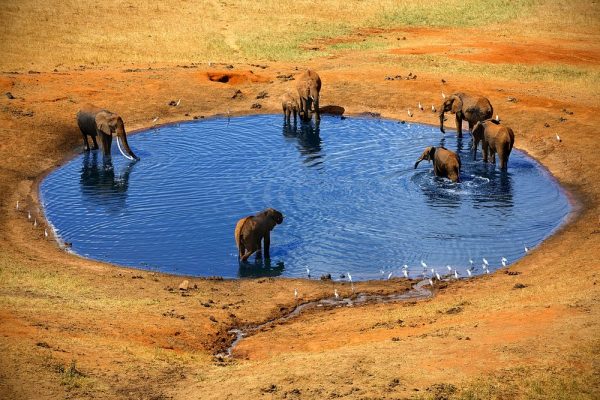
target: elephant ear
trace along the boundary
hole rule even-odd
[[[98,131],[102,132],[107,135],[111,135],[111,130],[109,122],[109,117],[106,112],[102,111],[97,114],[95,118],[96,126]]]
[[[451,111],[453,113],[457,113],[461,111],[463,106],[463,102],[462,101],[458,96],[454,95],[452,97],[453,101]]]

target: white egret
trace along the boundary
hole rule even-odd
[[[501,260],[503,267],[506,267],[507,263],[508,260],[504,257],[502,257]]]
[[[432,104],[431,108],[432,112],[434,112],[435,114],[436,110],[436,107]]]
[[[472,276],[472,273],[470,269],[468,269],[466,270],[469,277]]]
[[[422,112],[424,109],[424,108],[420,102],[418,103],[418,107]]]
[[[525,245],[524,246],[524,250],[526,254],[529,252],[529,248]]]
[[[392,277],[393,273],[393,271],[389,273],[387,277],[387,281],[388,280]]]
[[[157,116],[151,121],[155,124],[156,124],[159,119],[159,116]]]
[[[560,142],[562,141],[559,135],[557,133],[556,135],[556,139],[559,143]]]
[[[33,226],[36,227],[37,227],[38,223],[37,225],[37,217],[34,221],[34,222]]]
[[[455,279],[459,279],[459,277],[456,268],[454,271],[454,275]]]
[[[441,281],[441,277],[440,277],[439,273],[435,272],[435,275],[438,281]]]
[[[429,283],[433,288],[434,284],[434,283],[432,279],[430,277],[429,279]]]
[[[407,278],[408,278],[408,271],[405,269],[404,268],[403,273],[404,277]]]
[[[298,297],[298,291],[295,287],[294,292],[294,298],[297,299]]]
[[[16,209],[19,210],[19,201],[17,201],[16,204]]]
[[[178,100],[175,105],[177,107],[180,103],[181,99],[178,99]]]
[[[334,288],[334,295],[336,299],[339,299],[339,295],[336,288],[335,290]]]
[[[45,238],[46,237],[48,237],[48,233],[46,228],[44,231]]]
[[[486,258],[482,258],[483,262],[485,265],[485,266],[489,266],[489,263],[487,259]]]
[[[441,94],[443,99],[447,98],[446,97],[446,96],[442,90]]]
[[[452,269],[450,265],[447,265],[446,267],[448,270],[449,271],[453,270]]]
[[[310,270],[308,266],[305,266],[306,270],[306,272],[309,279],[310,277]]]
[[[413,117],[413,113],[411,112],[410,107],[407,111],[407,113],[409,117]]]
[[[29,221],[31,218],[31,213],[32,212],[28,211],[28,217]]]
[[[423,268],[427,268],[427,264],[422,260],[421,261],[421,265]]]

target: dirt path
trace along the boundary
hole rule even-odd
[[[0,98],[0,392],[3,398],[256,398],[264,394],[276,398],[402,398],[448,390],[499,391],[506,399],[528,391],[539,381],[548,390],[564,390],[593,397],[598,391],[600,239],[599,172],[600,158],[596,153],[598,113],[597,87],[583,87],[567,83],[514,82],[498,79],[472,80],[464,76],[412,70],[417,80],[384,80],[388,77],[409,72],[389,61],[406,54],[447,53],[450,44],[443,31],[408,31],[410,45],[382,54],[375,50],[344,52],[308,63],[320,72],[323,82],[322,105],[343,106],[348,114],[374,112],[388,118],[406,119],[406,109],[419,103],[440,105],[440,93],[467,89],[487,95],[504,122],[515,129],[517,146],[541,161],[573,195],[579,209],[571,223],[507,271],[455,284],[440,291],[434,299],[417,303],[372,305],[310,312],[249,337],[236,348],[234,361],[213,360],[213,354],[228,345],[230,327],[264,321],[286,313],[294,306],[293,289],[298,288],[302,301],[331,296],[333,287],[327,282],[268,278],[230,281],[192,278],[189,292],[176,289],[183,278],[117,267],[71,256],[43,235],[45,226],[37,198],[36,185],[42,175],[82,148],[74,116],[80,104],[91,102],[122,114],[129,131],[150,126],[157,115],[162,123],[218,114],[244,114],[253,112],[252,103],[262,103],[261,113],[279,113],[279,96],[294,83],[276,77],[298,73],[296,65],[269,63],[267,69],[239,63],[228,69],[221,64],[66,70],[58,72],[0,73],[0,91],[10,91],[16,99]],[[549,49],[548,40],[531,40],[517,48],[510,40],[487,43],[463,59],[484,62],[489,54],[519,53],[523,46],[540,50],[527,52],[527,60],[514,56],[506,61],[534,63],[554,62],[559,47],[561,63],[593,65],[600,57],[596,43],[566,42]],[[401,280],[358,284],[358,290],[388,293],[407,287]],[[436,124],[436,116],[430,112],[416,112],[413,121]],[[336,283],[339,292],[349,293],[348,286]],[[182,99],[179,107],[169,107],[168,101]],[[255,99],[262,90],[270,95],[264,100]],[[28,214],[40,223],[34,228]]]

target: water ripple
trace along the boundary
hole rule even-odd
[[[74,251],[85,256],[130,266],[183,274],[234,277],[269,275],[306,276],[305,267],[310,266],[312,277],[330,273],[336,279],[350,271],[354,279],[381,279],[381,269],[401,277],[403,264],[408,264],[411,277],[423,276],[422,260],[443,275],[448,264],[464,278],[473,258],[474,273],[483,273],[482,257],[489,259],[492,271],[500,265],[501,256],[513,262],[524,255],[524,246],[534,247],[557,228],[571,209],[564,193],[540,165],[519,151],[513,151],[507,173],[472,158],[469,137],[443,136],[432,127],[384,120],[325,117],[320,125],[284,126],[280,116],[250,116],[229,119],[210,119],[153,129],[131,137],[129,142],[142,159],[136,164],[117,155],[105,161],[98,152],[82,155],[50,174],[40,186],[46,214],[63,240],[71,242]],[[238,267],[233,231],[237,219],[268,207],[279,208],[287,217],[272,233],[271,264]],[[417,170],[412,166],[425,147],[439,144],[460,153],[463,164],[461,184],[433,176],[432,166],[423,162]]]

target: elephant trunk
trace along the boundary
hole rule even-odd
[[[133,152],[129,146],[126,135],[125,131],[124,126],[119,126],[117,129],[117,144],[121,153],[127,158],[139,160],[139,156],[138,158]],[[129,157],[125,154],[121,148],[119,141],[120,138],[123,142],[123,146],[125,151],[129,156]]]
[[[422,157],[420,158],[416,161],[414,165],[414,169],[416,169],[421,161],[424,159]]]
[[[440,125],[440,131],[445,134],[444,123],[445,114],[444,116],[443,106],[442,105],[442,110],[439,115]]]

